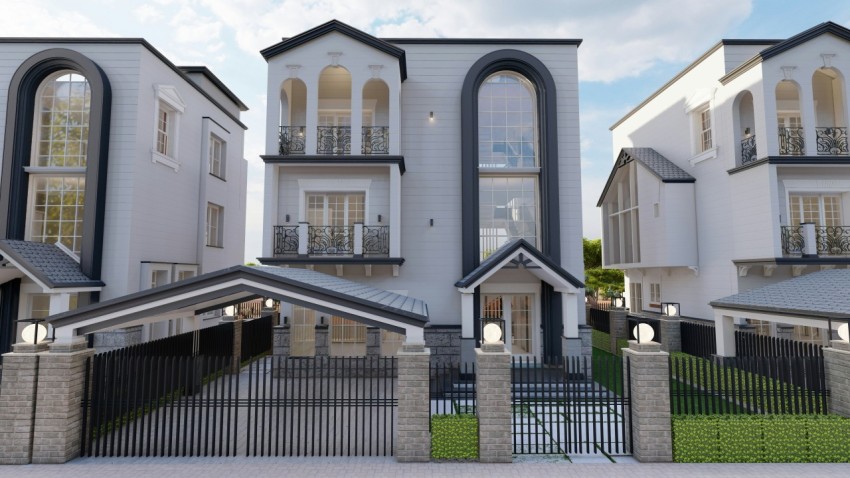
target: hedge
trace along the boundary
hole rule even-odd
[[[622,348],[628,348],[628,340],[624,339],[618,339],[616,350],[612,352],[610,343],[611,339],[610,333],[599,331],[594,329],[591,333],[592,341],[592,346],[598,349],[621,356],[622,356]]]
[[[673,444],[673,457],[675,462],[684,463],[786,463],[790,462],[813,463],[850,463],[850,419],[831,415],[695,415],[691,416],[674,416],[672,420]]]
[[[431,417],[431,457],[435,459],[460,460],[477,460],[479,456],[478,437],[478,419],[475,415],[463,414],[455,415],[435,415]]]

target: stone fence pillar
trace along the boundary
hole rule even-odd
[[[430,462],[431,447],[430,426],[430,399],[429,394],[430,374],[430,350],[420,343],[404,343],[397,355],[398,359],[398,420],[396,442],[396,457],[399,462]]]
[[[241,367],[242,343],[243,320],[237,318],[231,322],[233,322],[233,334],[232,357],[230,371],[231,374],[239,374]]]
[[[850,344],[841,340],[831,340],[831,347],[825,347],[823,350],[824,366],[826,377],[826,386],[830,393],[828,406],[828,410],[832,413],[846,417],[850,417]]]
[[[368,327],[366,331],[366,355],[370,357],[381,357],[381,329],[374,327]]]
[[[32,460],[32,446],[39,354],[47,349],[47,343],[31,344],[20,344],[13,344],[12,352],[3,355],[3,364],[2,383],[0,383],[0,450],[0,465],[13,464],[29,464]]]
[[[609,312],[610,347],[611,353],[618,355],[619,353],[618,340],[627,340],[629,337],[627,311],[625,308],[616,308],[612,307]]]
[[[479,462],[510,463],[512,459],[511,408],[511,354],[505,350],[503,342],[490,344],[484,343],[480,349],[475,349],[476,363],[476,383],[477,411],[479,423]]]
[[[681,320],[677,317],[663,317],[659,319],[659,329],[660,333],[661,349],[666,352],[681,352]]]
[[[314,357],[326,357],[330,356],[330,348],[329,325],[316,325],[315,328],[314,345],[315,349]]]
[[[51,343],[48,352],[39,353],[38,385],[33,435],[32,463],[39,464],[64,463],[79,456],[81,443],[82,415],[82,403],[86,374],[86,361],[95,354],[95,349],[89,349],[84,338],[78,338],[69,343]]]
[[[629,348],[623,350],[624,373],[629,362],[629,381],[628,394],[631,404],[631,425],[633,446],[632,454],[639,462],[672,462],[672,430],[670,404],[669,354],[662,351],[659,343],[653,342],[639,344],[635,341],[629,341]]]

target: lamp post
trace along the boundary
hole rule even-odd
[[[666,317],[676,317],[680,316],[680,303],[665,302],[661,302],[661,307],[662,315]]]
[[[488,344],[497,343],[503,338],[505,321],[501,318],[481,318],[481,332],[482,342]]]
[[[41,318],[30,318],[28,319],[23,319],[16,321],[19,322],[30,323],[22,331],[21,335],[24,343],[31,343],[35,345],[43,341],[47,335],[47,328],[43,325],[40,324],[47,319]]]

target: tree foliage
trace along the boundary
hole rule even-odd
[[[585,284],[587,293],[597,296],[604,294],[610,289],[614,292],[622,293],[624,290],[624,276],[623,271],[614,269],[602,269],[602,258],[601,239],[590,240],[583,237],[583,246],[585,269]]]

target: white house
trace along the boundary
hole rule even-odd
[[[0,201],[0,352],[7,352],[26,324],[15,321],[47,316],[241,263],[243,258],[247,162],[242,157],[244,128],[238,117],[247,107],[205,67],[176,67],[144,39],[0,38],[0,107],[2,162]],[[113,346],[177,333],[187,325],[177,319],[148,327],[123,330],[98,337],[97,346]]]
[[[821,343],[826,339],[824,318],[843,315],[839,309],[817,314],[817,322],[798,320],[801,310],[790,313],[794,303],[811,303],[800,296],[782,303],[770,302],[777,294],[748,294],[746,304],[730,297],[826,269],[845,268],[850,262],[850,153],[847,141],[848,101],[846,77],[850,72],[850,31],[829,21],[786,40],[722,40],[612,126],[615,163],[598,205],[602,209],[604,266],[625,270],[627,305],[634,311],[661,312],[662,303],[675,303],[683,316],[720,321],[720,327],[730,331],[732,322],[753,324],[759,332]],[[820,275],[811,279],[833,280],[847,275]],[[793,286],[765,289],[786,294]]]
[[[480,334],[482,317],[505,320],[504,339],[512,354],[537,357],[580,353],[579,325],[584,323],[582,271],[579,135],[576,55],[580,40],[490,39],[380,39],[334,20],[262,50],[268,65],[266,140],[263,265],[313,269],[427,301],[431,325],[425,331],[426,344],[446,360],[469,359]],[[281,313],[292,329],[292,355],[314,355],[317,327],[330,326],[330,355],[366,354],[366,325],[305,307],[284,304]],[[400,336],[382,331],[382,353],[391,354],[399,344]]]

